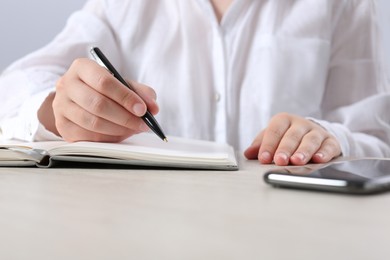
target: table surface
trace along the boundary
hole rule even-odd
[[[215,171],[154,170],[130,169],[83,169],[71,168],[49,169],[27,168],[0,168],[0,259],[214,259],[389,259],[390,249],[390,193],[368,196],[357,196],[275,188],[264,183],[262,178],[265,171],[271,167],[240,158],[240,170],[231,172]]]

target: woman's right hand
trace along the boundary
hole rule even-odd
[[[58,81],[56,85],[56,92],[52,103],[53,113],[55,120],[55,126],[57,133],[67,141],[73,142],[83,140],[88,141],[111,142],[119,142],[134,134],[149,130],[147,126],[140,117],[145,114],[147,109],[153,114],[157,113],[159,109],[155,100],[156,96],[155,92],[149,87],[135,82],[131,82],[136,92],[130,90],[105,69],[92,60],[83,58],[75,60],[69,69]]]

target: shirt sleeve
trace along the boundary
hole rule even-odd
[[[332,47],[327,84],[322,105],[323,116],[321,120],[315,120],[335,136],[339,141],[344,156],[361,156],[390,157],[390,129],[389,104],[390,100],[383,59],[382,49],[380,45],[375,1],[370,0],[364,1],[351,0],[345,2],[344,7],[335,19],[332,41]]]
[[[332,117],[328,121],[322,120],[310,119],[321,125],[337,138],[342,148],[342,152],[344,156],[361,157],[390,157],[390,117],[388,111],[390,111],[390,93],[374,95],[352,105],[340,108],[332,113]]]
[[[20,111],[20,116],[14,117],[9,119],[5,119],[2,123],[2,126],[0,134],[0,140],[3,139],[7,140],[14,139],[26,141],[32,141],[61,140],[62,138],[47,130],[39,121],[36,116],[36,112],[39,108],[43,101],[46,95],[41,95],[45,93],[40,93],[35,96],[31,98],[29,102],[25,102],[22,107]]]
[[[116,43],[114,34],[109,25],[105,16],[106,2],[102,0],[91,0],[86,3],[84,7],[70,16],[65,27],[49,44],[33,53],[32,53],[10,65],[0,76],[0,90],[1,94],[0,111],[0,138],[17,139],[28,141],[58,139],[58,137],[48,131],[39,123],[37,115],[38,110],[49,93],[55,91],[55,85],[59,77],[65,73],[75,58],[88,57],[90,48],[95,45],[105,48],[109,48],[115,50]]]

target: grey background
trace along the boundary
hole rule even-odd
[[[65,0],[61,1],[55,0],[1,0],[0,5],[0,72],[12,62],[37,49],[42,47],[52,40],[56,34],[60,32],[65,25],[67,19],[71,13],[81,8],[86,1],[84,0]]]
[[[10,1],[0,1],[0,72],[4,69],[13,61],[43,46],[51,40],[64,26],[67,18],[72,12],[80,8],[84,5],[85,1],[81,0],[67,0],[63,1],[43,0],[36,0],[32,1],[22,0],[14,0]],[[384,54],[387,64],[387,71],[390,72],[390,0],[377,0],[379,5],[380,24],[384,42],[385,50]]]

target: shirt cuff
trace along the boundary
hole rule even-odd
[[[49,131],[39,122],[38,117],[38,111],[40,107],[52,90],[47,90],[31,97],[22,105],[17,116],[16,117],[3,120],[0,131],[0,139],[5,139],[10,140],[15,139],[29,142],[36,141],[63,140],[53,133]]]
[[[338,141],[341,148],[342,155],[347,157],[351,155],[351,151],[350,142],[348,138],[349,134],[349,130],[344,126],[342,124],[336,123],[331,123],[327,121],[323,120],[320,120],[313,118],[308,117],[307,119],[312,121],[324,128],[326,130],[335,137],[337,141]]]

